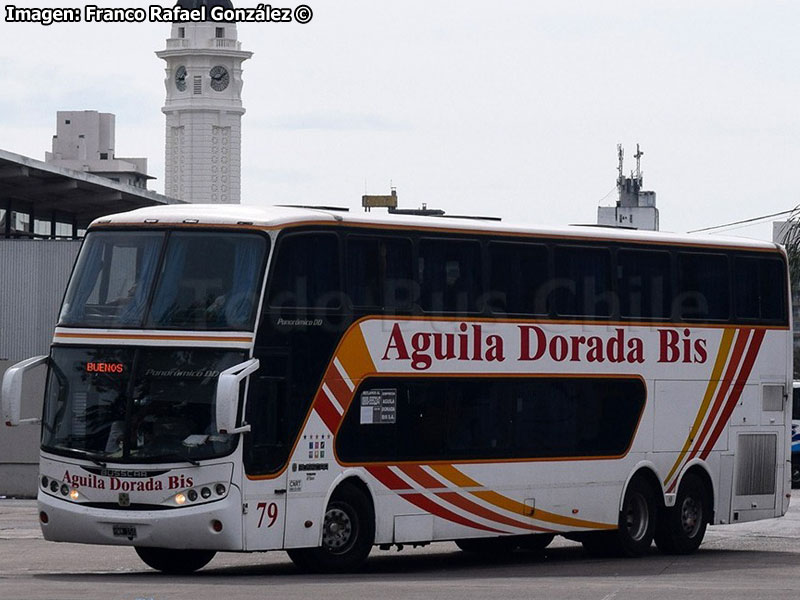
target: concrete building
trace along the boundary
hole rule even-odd
[[[130,185],[115,182],[81,170],[72,170],[0,150],[0,379],[8,367],[28,357],[47,354],[61,301],[85,229],[91,221],[102,215],[173,202],[165,196]],[[6,427],[0,423],[0,496],[33,496],[37,492],[39,426]],[[41,415],[45,368],[40,368],[30,387],[25,389],[24,417]]]
[[[615,206],[598,207],[597,225],[602,225],[654,231],[659,230],[659,213],[656,207],[656,192],[642,190],[643,182],[643,174],[640,167],[640,160],[643,155],[637,143],[637,152],[635,156],[637,164],[636,171],[631,173],[630,177],[626,177],[623,173],[623,151],[622,146],[618,144],[618,155],[619,161],[617,186],[619,195]]]
[[[58,111],[56,134],[53,138],[52,152],[46,152],[46,162],[59,167],[85,172],[104,177],[116,182],[146,189],[148,180],[154,178],[147,175],[147,158],[120,158],[115,155],[115,115],[91,110],[85,111]]]
[[[166,102],[162,110],[166,116],[165,194],[192,203],[241,203],[241,121],[245,111],[242,102],[242,63],[251,57],[253,53],[241,50],[236,24],[219,22],[190,23],[177,22],[172,25],[171,35],[164,50],[157,52],[157,56],[166,61]],[[178,0],[177,5],[187,9],[216,5],[233,8],[229,0]]]

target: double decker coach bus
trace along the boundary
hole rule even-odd
[[[147,565],[166,572],[189,572],[203,567],[219,551],[285,550],[300,567],[311,570],[355,570],[374,547],[454,540],[463,551],[492,553],[544,548],[557,534],[579,540],[589,551],[641,556],[654,542],[663,553],[690,553],[699,547],[707,526],[781,516],[788,508],[790,488],[791,329],[786,255],[776,244],[583,227],[529,228],[473,220],[392,215],[355,215],[331,210],[190,206],[148,208],[95,220],[88,232],[65,296],[49,356],[30,359],[7,370],[2,390],[6,423],[21,424],[22,379],[35,367],[47,368],[38,497],[42,532],[51,541],[132,546]]]

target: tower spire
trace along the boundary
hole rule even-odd
[[[166,64],[166,100],[162,111],[166,116],[165,195],[195,203],[241,203],[241,119],[245,112],[242,100],[242,63],[251,57],[253,53],[241,49],[236,23],[206,21],[201,23],[187,22],[174,22],[165,49],[156,53]],[[205,6],[233,7],[229,0],[178,0],[177,5],[189,9]]]

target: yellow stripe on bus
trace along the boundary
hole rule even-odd
[[[735,330],[730,328],[726,328],[723,334],[715,364],[704,397],[693,425],[682,449],[675,463],[664,481],[664,486],[668,483],[682,462],[690,447],[705,417],[710,404],[716,390],[720,383],[722,371],[727,361],[734,336]]]
[[[336,355],[344,368],[348,377],[356,384],[365,374],[375,372],[375,366],[372,360],[364,338],[363,333],[360,327],[355,327],[350,331]]]
[[[617,525],[589,521],[560,515],[535,508],[533,516],[529,514],[530,507],[491,490],[484,490],[480,491],[471,491],[470,493],[493,505],[513,513],[523,515],[541,521],[568,526],[596,529],[616,529]],[[485,487],[476,481],[470,478],[451,465],[431,465],[432,469],[459,487]]]

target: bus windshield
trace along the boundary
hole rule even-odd
[[[260,291],[261,276],[269,240],[260,234],[219,232],[97,231],[88,234],[66,294],[59,320],[61,326],[81,327],[210,330],[239,330],[252,329]]]
[[[217,380],[220,372],[245,360],[245,351],[209,349],[108,347],[56,347],[52,348],[44,411],[42,448],[60,453],[80,453],[98,460],[120,462],[152,462],[191,461],[216,457],[230,453],[234,449],[235,437],[216,432],[214,400]]]

